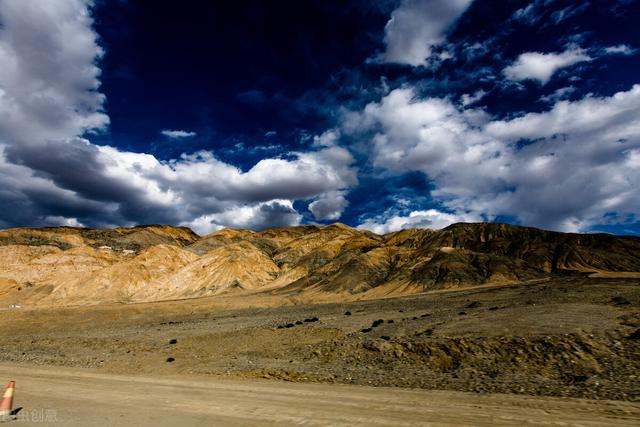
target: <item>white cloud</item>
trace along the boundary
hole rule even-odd
[[[197,135],[196,132],[191,131],[177,130],[163,130],[162,129],[161,134],[169,138],[174,139],[179,139],[193,137]]]
[[[521,21],[525,22],[531,25],[536,22],[537,18],[536,11],[537,3],[539,2],[535,1],[522,8],[515,11],[512,17],[514,20]]]
[[[92,24],[89,0],[61,0],[54,2],[31,2],[19,0],[1,0],[0,5],[0,180],[0,204],[14,207],[0,212],[0,226],[77,224],[108,226],[148,222],[194,224],[198,229],[208,231],[225,225],[258,228],[299,223],[301,216],[292,208],[294,199],[319,200],[331,197],[357,183],[357,173],[351,153],[336,143],[339,134],[330,132],[316,138],[316,143],[307,151],[286,153],[286,158],[264,158],[246,171],[220,160],[208,151],[186,154],[169,161],[161,161],[151,154],[127,152],[111,146],[98,146],[79,136],[104,129],[110,120],[103,111],[104,95],[98,91],[100,70],[95,64],[102,54]],[[190,137],[196,133],[180,130],[163,130],[163,135],[174,138]]]
[[[559,9],[553,0],[534,0],[525,7],[517,10],[513,15],[512,19],[522,22],[530,26],[539,25],[543,28],[553,24],[557,25],[577,15],[586,11],[591,5],[588,1],[582,2]]]
[[[467,106],[477,102],[483,98],[486,94],[485,90],[479,89],[481,90],[478,90],[472,94],[466,94],[466,93],[462,95],[460,101],[461,105],[466,107]]]
[[[567,98],[576,91],[576,87],[571,86],[560,88],[556,90],[551,94],[543,96],[539,99],[546,102],[555,104],[557,101],[562,100]]]
[[[583,49],[577,48],[570,48],[563,52],[559,53],[551,53],[529,52],[524,53],[519,56],[514,63],[508,66],[503,70],[503,74],[509,79],[515,81],[520,81],[530,79],[536,80],[545,85],[550,80],[554,73],[561,69],[578,63],[592,60]]]
[[[426,64],[427,59],[431,56],[431,48],[445,41],[447,30],[466,10],[473,0],[403,0],[400,6],[392,13],[391,18],[386,24],[384,41],[387,49],[378,59],[384,62],[406,64],[414,66]]]
[[[479,221],[481,218],[466,214],[455,214],[444,212],[434,209],[422,210],[412,211],[405,215],[395,215],[388,211],[380,216],[368,219],[359,225],[357,228],[371,231],[380,235],[405,229],[412,228],[419,228],[440,229],[459,222],[466,222]]]
[[[351,167],[353,159],[350,153],[342,147],[332,146],[315,151],[290,153],[291,159],[270,158],[262,160],[245,172],[232,165],[220,161],[211,152],[202,151],[167,162],[160,162],[150,154],[124,153],[110,147],[100,147],[101,151],[109,155],[103,161],[109,164],[107,171],[111,177],[127,177],[129,183],[137,185],[141,191],[152,196],[156,201],[168,200],[172,202],[187,203],[193,208],[198,205],[214,207],[218,202],[234,202],[247,203],[262,202],[278,199],[307,199],[329,192],[349,187],[357,183],[356,170]]]
[[[416,99],[412,90],[408,88],[394,90],[379,102],[367,105],[363,111],[345,116],[344,131],[369,136],[373,164],[393,172],[422,171],[434,185],[431,195],[448,210],[492,218],[499,215],[516,217],[524,224],[569,231],[588,230],[593,224],[602,223],[607,213],[616,212],[622,216],[640,213],[640,169],[636,166],[640,147],[640,84],[627,91],[603,98],[589,97],[574,102],[558,101],[550,110],[540,113],[531,113],[509,120],[493,120],[479,109],[457,109],[449,100],[433,98]]]
[[[316,220],[335,220],[339,219],[345,209],[349,204],[345,197],[345,192],[331,192],[326,194],[321,198],[311,203],[308,208],[310,212],[312,212]]]
[[[93,62],[103,54],[96,42],[96,35],[91,29],[91,19],[88,13],[86,2],[79,0],[69,0],[57,2],[33,2],[17,0],[3,0],[0,4],[0,97],[0,143],[49,139],[62,139],[78,135],[87,130],[103,128],[109,123],[109,118],[101,111],[105,96],[98,92],[100,70]]]
[[[372,138],[373,161],[375,166],[394,171],[417,170],[430,169],[434,172],[457,156],[463,154],[466,142],[460,138],[466,136],[473,127],[484,124],[488,119],[487,114],[480,110],[465,110],[461,112],[447,99],[432,98],[421,100],[415,99],[413,90],[409,88],[401,88],[391,92],[378,103],[369,103],[362,112],[345,116],[344,128],[348,132],[358,132],[381,127],[382,131],[375,133]]]
[[[625,44],[619,44],[621,45],[612,46],[604,48],[604,52],[607,54],[612,55],[622,55],[627,56],[634,55],[637,51],[637,49],[635,49]]]
[[[75,218],[70,218],[59,216],[50,216],[45,219],[48,224],[61,226],[72,227],[85,227],[85,225],[80,222]]]
[[[580,13],[585,11],[589,6],[589,2],[585,2],[582,4],[569,6],[560,10],[554,11],[556,12],[551,13],[550,18],[555,24],[559,24],[559,23],[568,19]]]

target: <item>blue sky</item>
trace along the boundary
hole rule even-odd
[[[0,2],[0,199],[0,227],[65,225],[99,227],[160,223],[187,225],[203,235],[224,227],[257,228],[338,221],[379,233],[414,227],[440,228],[459,221],[497,221],[574,232],[640,233],[640,46],[639,1],[507,0],[287,1],[183,2],[118,0],[106,1],[72,0],[40,1],[4,0]]]

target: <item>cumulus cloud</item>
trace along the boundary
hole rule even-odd
[[[345,197],[345,192],[333,192],[326,194],[321,198],[311,203],[308,208],[316,220],[335,220],[339,219],[345,209],[349,204]]]
[[[0,226],[78,224],[93,226],[107,226],[154,222],[192,224],[201,232],[208,232],[222,226],[258,228],[299,223],[301,216],[292,208],[295,199],[321,200],[357,184],[357,175],[351,153],[336,143],[337,135],[330,133],[317,137],[316,143],[306,151],[285,153],[286,157],[262,159],[246,171],[220,160],[208,151],[186,154],[170,161],[161,161],[151,154],[129,152],[110,146],[99,146],[90,142],[91,133],[102,131],[110,122],[103,109],[105,98],[99,91],[100,70],[95,64],[102,54],[92,27],[89,0],[63,0],[55,2],[27,2],[19,0],[0,1],[0,161],[0,204],[13,207],[0,211]],[[163,130],[163,134],[171,138],[185,138],[196,134],[182,130]]]
[[[514,63],[508,66],[503,70],[503,74],[509,79],[515,81],[520,81],[529,79],[536,80],[545,85],[557,71],[578,63],[592,60],[583,49],[577,48],[571,48],[559,53],[551,53],[529,52],[524,53],[519,56]]]
[[[393,11],[390,20],[386,23],[384,41],[386,48],[378,59],[383,62],[406,64],[414,66],[426,64],[427,59],[431,56],[433,47],[445,41],[447,32],[454,23],[466,10],[473,0],[403,0],[399,7]]]
[[[192,220],[182,223],[202,235],[227,227],[247,229],[262,230],[268,228],[298,225],[302,217],[293,207],[292,202],[288,200],[276,200],[268,202],[251,205],[234,207],[219,213],[203,215]]]
[[[369,103],[363,111],[345,115],[344,130],[349,133],[376,130],[371,139],[373,165],[393,171],[420,170],[431,168],[435,171],[464,150],[465,145],[460,136],[487,121],[487,115],[481,110],[468,109],[460,111],[448,99],[430,98],[422,100],[416,99],[413,90],[409,87],[394,90],[377,103]]]
[[[429,209],[427,210],[421,210],[411,211],[407,214],[394,214],[388,211],[381,215],[376,217],[367,219],[357,227],[359,229],[368,230],[380,235],[405,229],[412,228],[419,228],[440,229],[459,222],[463,222],[480,221],[479,217],[468,214],[457,214],[440,211],[436,209]]]
[[[27,2],[16,0],[0,1],[0,126],[0,142],[62,139],[80,134],[86,130],[104,128],[109,122],[109,118],[101,111],[105,96],[98,92],[100,69],[93,64],[103,53],[96,41],[96,35],[91,29],[91,19],[87,11],[86,1],[70,0],[59,2]]]
[[[578,101],[558,101],[548,111],[528,114],[509,120],[494,120],[480,109],[458,109],[449,100],[436,98],[418,99],[410,88],[395,89],[379,102],[370,103],[361,111],[345,116],[344,131],[368,135],[373,163],[392,172],[422,171],[435,185],[430,195],[452,212],[462,212],[491,219],[499,215],[513,216],[525,224],[566,231],[585,231],[612,212],[630,216],[640,211],[640,170],[637,165],[640,142],[640,84],[629,90],[600,98],[590,96]]]
[[[163,130],[162,129],[161,134],[169,138],[174,139],[179,139],[193,137],[197,135],[196,132],[191,131],[177,130]]]

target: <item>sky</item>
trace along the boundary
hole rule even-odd
[[[503,222],[560,231],[640,234],[640,5],[639,0],[351,0],[285,0],[274,2],[239,0],[233,2],[113,0],[0,0],[0,228],[23,226],[60,226],[110,227],[157,223],[187,226],[202,235],[227,227],[259,229],[300,224],[341,222],[382,234],[406,228],[442,228],[456,222]]]

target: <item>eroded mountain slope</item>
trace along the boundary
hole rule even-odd
[[[640,272],[640,238],[615,236],[604,234],[568,234],[502,224],[477,223],[471,224],[461,223],[439,230],[417,229],[405,230],[381,236],[339,224],[324,226],[308,225],[256,231],[225,229],[201,238],[187,228],[155,225],[103,230],[64,227],[36,229],[22,228],[0,231],[0,300],[4,304],[39,305],[62,305],[152,301],[259,292],[299,298],[308,302],[316,300],[373,298],[389,295],[400,295],[439,289],[539,279],[567,273]]]

